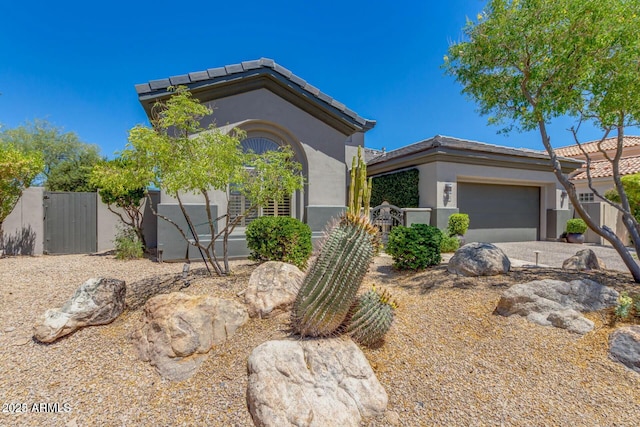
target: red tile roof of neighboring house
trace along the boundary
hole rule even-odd
[[[582,151],[578,145],[572,145],[570,146],[556,148],[555,151],[558,156],[569,157],[583,157],[584,155]],[[598,145],[601,141],[597,140],[581,144],[582,148],[589,154],[599,152]],[[640,145],[640,136],[625,136],[623,140],[623,148],[631,147]],[[601,146],[605,151],[614,150],[617,148],[617,137],[606,138],[602,143]]]
[[[619,165],[620,175],[628,175],[640,172],[640,156],[629,157],[620,159]],[[592,178],[600,178],[613,176],[612,163],[606,160],[601,161],[595,161],[591,163],[591,174]],[[586,164],[570,179],[575,180],[587,180]]]

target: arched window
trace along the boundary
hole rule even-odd
[[[282,202],[272,201],[266,206],[260,208],[256,211],[251,212],[242,218],[238,226],[245,226],[255,219],[260,216],[291,216],[292,208],[291,197],[286,195]],[[240,142],[244,152],[252,152],[259,155],[271,150],[278,150],[280,145],[274,141],[265,137],[260,136],[258,137],[249,137]],[[251,201],[249,200],[231,185],[229,201],[231,218],[234,218],[240,215],[244,215],[251,206]]]

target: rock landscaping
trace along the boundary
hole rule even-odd
[[[640,326],[628,326],[616,329],[610,336],[609,342],[610,346],[609,353],[610,357],[614,360],[621,363],[630,369],[640,374]]]
[[[636,326],[627,324],[611,325],[612,308],[579,314],[595,324],[592,331],[581,336],[558,328],[541,328],[517,316],[504,317],[493,313],[503,293],[516,285],[542,280],[568,282],[589,280],[619,291],[637,291],[628,274],[606,270],[570,271],[557,268],[511,268],[507,274],[471,278],[449,273],[445,264],[417,272],[393,271],[391,258],[378,255],[365,277],[362,292],[373,287],[389,290],[397,302],[396,316],[381,347],[358,347],[346,336],[334,341],[348,342],[355,352],[347,360],[365,358],[370,370],[362,379],[372,372],[387,396],[386,410],[363,410],[358,404],[377,409],[383,402],[369,403],[346,397],[349,382],[341,382],[340,369],[353,373],[351,364],[329,365],[329,356],[308,356],[309,365],[295,365],[280,353],[287,362],[281,371],[270,370],[268,363],[256,372],[270,372],[288,392],[298,387],[282,371],[292,373],[290,378],[307,378],[320,383],[341,402],[353,402],[362,418],[359,425],[371,426],[476,425],[480,421],[487,425],[625,425],[640,417],[636,390],[640,390],[640,374],[609,356],[609,336],[616,330]],[[156,367],[140,360],[131,336],[141,329],[146,304],[160,293],[180,292],[192,298],[217,298],[243,305],[250,277],[258,266],[248,261],[233,261],[231,277],[209,277],[194,263],[188,288],[180,278],[182,265],[143,260],[120,262],[109,256],[6,257],[0,260],[0,283],[3,287],[0,315],[0,365],[7,374],[0,376],[0,401],[30,404],[34,402],[69,404],[70,412],[0,413],[0,425],[171,425],[254,426],[247,398],[260,395],[248,391],[256,376],[246,371],[258,365],[252,355],[266,343],[285,342],[298,346],[290,353],[304,362],[304,344],[319,340],[331,347],[334,338],[301,340],[292,334],[288,315],[250,320],[236,330],[231,338],[212,346],[191,376],[183,381],[171,381],[157,374]],[[62,306],[88,276],[113,277],[127,281],[126,308],[112,323],[83,329],[45,345],[32,340],[32,326],[49,307]],[[330,350],[335,361],[346,350]],[[611,349],[632,347],[614,344]],[[326,375],[312,376],[326,368]],[[195,343],[190,337],[180,343]],[[474,286],[460,286],[472,280]],[[176,346],[180,352],[190,346]]]
[[[44,343],[50,343],[83,327],[108,324],[120,315],[124,309],[126,288],[124,281],[115,279],[93,278],[86,281],[78,288],[70,299],[60,308],[48,309],[39,323],[34,326],[34,339]]]
[[[249,410],[256,426],[282,427],[293,426],[334,426],[339,427],[360,426],[362,418],[384,415],[388,400],[387,394],[375,375],[366,357],[357,345],[348,339],[281,340],[265,342],[253,350],[248,360],[248,372],[247,401]]]
[[[456,251],[452,258],[449,261],[447,269],[451,273],[463,276],[471,277],[482,276],[490,276],[508,273],[511,267],[510,261],[501,249],[494,245],[489,243],[483,243],[473,242],[465,245]]]
[[[587,279],[568,282],[547,279],[514,285],[503,293],[496,307],[496,313],[504,316],[519,315],[537,324],[565,329],[578,334],[584,334],[594,329],[594,323],[583,316],[580,312],[591,312],[616,306],[619,294],[616,290]]]
[[[250,317],[266,318],[276,314],[286,312],[293,303],[304,275],[296,266],[287,263],[275,261],[269,261],[257,267],[251,275],[247,289],[244,295]]]
[[[176,381],[182,381],[191,377],[208,356],[209,350],[215,345],[219,345],[235,334],[236,330],[246,323],[248,316],[246,308],[240,303],[205,295],[193,296],[177,292],[151,298],[145,305],[139,328],[135,332],[132,337],[141,360],[150,362],[164,378]]]
[[[594,270],[603,269],[607,267],[599,260],[594,252],[590,249],[584,249],[579,251],[573,256],[567,259],[563,263],[562,268],[564,269],[581,271],[588,270]]]

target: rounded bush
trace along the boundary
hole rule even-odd
[[[441,251],[440,247],[442,238],[442,233],[438,228],[424,224],[412,224],[412,227],[397,226],[393,228],[389,234],[389,239],[385,251],[392,256],[395,268],[405,270],[417,270],[439,264],[441,260]]]
[[[459,235],[464,235],[467,231],[469,227],[470,221],[468,214],[459,213],[455,213],[450,216],[448,220],[448,227],[447,229],[450,236]]]
[[[443,232],[440,248],[442,253],[452,253],[459,249],[460,245],[460,241],[455,235],[453,236],[445,235]]]
[[[587,229],[587,226],[584,220],[580,218],[574,218],[576,219],[571,219],[567,221],[566,230],[567,233],[572,234],[580,234],[584,233]]]
[[[252,221],[246,228],[247,245],[251,252],[249,259],[257,261],[280,261],[293,264],[302,269],[306,268],[308,260],[312,253],[311,230],[309,226],[294,218],[288,217],[261,217]]]
[[[133,228],[124,228],[119,231],[114,241],[116,253],[116,259],[123,260],[129,260],[141,258],[144,256],[144,249]]]

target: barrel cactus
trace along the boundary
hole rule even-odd
[[[385,291],[381,293],[374,289],[368,291],[359,297],[353,305],[344,328],[346,333],[350,335],[355,341],[362,345],[371,346],[380,343],[390,328],[394,318],[394,312],[397,307],[396,302],[392,300],[390,294]]]
[[[378,247],[377,229],[369,223],[368,218],[347,212],[328,233],[317,257],[311,266],[303,281],[293,306],[293,327],[301,336],[327,336],[334,335],[347,316],[366,273]]]
[[[292,328],[302,336],[328,336],[335,335],[349,313],[370,263],[380,247],[377,228],[369,223],[368,212],[371,189],[366,177],[366,166],[362,158],[362,150],[359,146],[357,160],[354,156],[351,174],[351,181],[347,212],[340,217],[327,233],[317,258],[312,264],[304,279],[293,306],[292,315]]]

